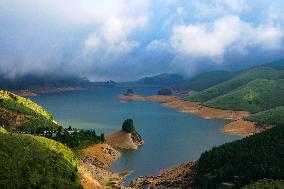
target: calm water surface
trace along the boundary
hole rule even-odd
[[[70,125],[77,128],[91,129],[95,129],[98,133],[103,132],[108,133],[120,130],[123,120],[131,117],[134,121],[135,127],[142,136],[145,142],[142,148],[136,151],[122,151],[123,155],[112,165],[111,170],[116,171],[120,171],[133,170],[134,172],[127,178],[127,182],[136,177],[142,175],[157,175],[161,169],[173,166],[186,161],[197,159],[203,151],[207,150],[214,146],[238,139],[238,137],[222,134],[217,129],[227,123],[225,120],[206,120],[190,114],[180,113],[173,109],[160,107],[159,103],[135,101],[136,102],[121,102],[115,98],[117,95],[126,91],[126,88],[120,87],[111,87],[101,86],[90,90],[65,93],[49,94],[32,97],[32,99],[44,107],[53,114],[58,122],[66,127]],[[144,95],[151,95],[156,94],[158,88],[133,88],[138,93]]]

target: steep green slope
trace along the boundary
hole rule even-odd
[[[51,113],[45,110],[40,106],[28,99],[14,94],[10,92],[6,91],[0,90],[0,100],[1,104],[8,108],[18,111],[22,113],[31,114],[37,114],[47,119],[53,120],[53,117]]]
[[[189,79],[187,79],[182,82],[181,83],[174,86],[176,89],[194,91],[200,91],[204,89],[206,89],[212,86],[227,80],[233,77],[234,75],[234,73],[226,71],[213,71],[209,72],[203,73]]]
[[[251,183],[265,178],[277,180],[277,179],[284,180],[284,126],[281,125],[252,136],[216,147],[202,154],[198,161],[197,172],[196,185],[201,189],[221,188],[224,183],[234,184],[232,188],[236,188],[236,189]]]
[[[25,131],[30,131],[39,129],[50,128],[58,128],[58,125],[54,122],[52,114],[37,104],[28,99],[14,94],[10,92],[1,90],[0,93],[0,124],[5,126],[9,129],[19,129]]]
[[[259,123],[260,124],[270,124],[277,125],[281,124],[284,125],[284,106],[279,106],[281,107],[278,107],[254,114],[251,115],[245,118],[245,120]]]
[[[49,139],[42,137],[29,135],[7,134],[0,133],[0,188],[81,188],[79,181],[78,171],[77,170],[78,160],[75,154],[68,148],[64,145]]]
[[[204,103],[204,105],[211,107],[223,109],[238,110],[243,110],[251,112],[258,112],[273,108],[279,106],[284,106],[284,79],[278,80],[255,79],[257,80],[252,81],[247,84],[236,89],[226,94],[217,97]]]
[[[266,67],[260,67],[258,68],[254,68],[254,69],[243,72],[240,73],[231,79],[202,91],[196,95],[189,97],[188,100],[193,101],[205,102],[211,99],[215,98],[219,96],[227,93],[247,83],[256,79],[273,79],[277,78],[278,79],[282,78],[283,80],[283,71],[274,70],[274,69]]]

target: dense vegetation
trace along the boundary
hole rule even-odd
[[[260,124],[267,124],[280,125],[284,125],[284,106],[279,106],[281,107],[278,107],[254,114],[251,115],[245,118],[245,120],[259,123]]]
[[[187,90],[192,91],[190,90],[196,91],[200,91],[204,89],[206,89],[212,86],[227,80],[233,77],[234,75],[234,73],[225,71],[213,71],[209,72],[203,73],[189,79],[187,79],[180,83],[174,86],[176,89]]]
[[[136,131],[134,126],[133,121],[132,119],[126,119],[123,123],[122,127],[122,131],[129,133],[135,133]]]
[[[221,83],[202,91],[196,95],[189,97],[188,100],[193,101],[205,102],[209,100],[225,94],[230,92],[237,88],[242,86],[256,79],[284,79],[283,76],[283,71],[274,70],[274,69],[267,67],[258,67],[260,68],[256,68],[242,72],[237,75],[231,79]]]
[[[4,106],[8,108],[19,112],[22,113],[41,116],[47,119],[52,120],[53,120],[53,117],[51,113],[45,110],[40,106],[33,102],[29,99],[16,95],[7,91],[0,90],[0,103]]]
[[[78,164],[78,160],[76,156],[69,148],[64,145],[49,139],[42,137],[27,135],[23,135],[7,133],[7,134],[0,133],[0,188],[75,188],[81,188],[79,181],[79,177],[77,169]]]
[[[103,133],[99,136],[97,136],[95,131],[93,130],[83,130],[77,131],[76,129],[68,128],[70,129],[65,129],[63,132],[59,131],[56,134],[56,136],[52,137],[52,132],[48,133],[47,132],[47,137],[51,139],[55,140],[61,143],[65,144],[71,148],[80,149],[88,146],[91,145],[99,143],[103,143],[105,142],[105,138]]]
[[[33,102],[29,99],[16,95],[7,91],[0,90],[0,105],[7,110],[2,109],[0,112],[1,115],[0,120],[1,125],[5,125],[8,130],[16,130],[28,132],[39,133],[44,130],[48,128],[53,129],[57,129],[59,126],[54,122],[52,114],[37,104]],[[11,119],[16,119],[16,117],[22,117],[17,121],[15,120],[11,122]]]
[[[261,180],[257,182],[250,184],[242,188],[243,189],[283,189],[284,187],[284,180],[274,180],[268,179],[264,179],[262,180]]]
[[[19,131],[30,132],[34,134],[41,134],[46,130],[58,130],[58,129],[60,126],[54,122],[44,118],[40,117],[34,117],[29,120],[18,126],[17,129]]]
[[[199,160],[197,168],[197,176],[196,183],[199,188],[221,188],[223,182],[233,183],[233,188],[239,188],[250,183],[264,178],[273,179],[284,179],[284,163],[283,159],[284,155],[284,125],[278,126],[261,133],[233,142],[222,145],[202,154]]]
[[[250,82],[230,92],[223,95],[219,96],[204,103],[204,105],[211,107],[223,109],[239,110],[243,110],[251,112],[258,112],[284,105],[284,79],[277,80],[257,79]]]

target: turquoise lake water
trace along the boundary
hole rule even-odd
[[[117,100],[116,96],[126,91],[126,88],[120,87],[114,87],[100,86],[90,90],[62,93],[47,94],[34,97],[31,99],[44,107],[54,115],[58,123],[66,127],[70,125],[73,127],[87,129],[94,129],[99,133],[103,132],[107,134],[121,129],[122,122],[128,118],[132,118],[136,128],[143,138],[145,143],[141,148],[136,151],[122,151],[123,155],[114,163],[110,169],[114,171],[134,171],[126,180],[127,183],[134,178],[141,175],[157,175],[161,169],[171,167],[186,161],[198,159],[202,152],[220,144],[238,139],[239,137],[222,134],[217,130],[228,122],[221,120],[206,120],[194,115],[177,112],[175,109],[161,107],[159,103],[137,101],[133,102],[121,102]],[[156,94],[158,88],[134,88],[134,91],[142,95],[151,95]]]

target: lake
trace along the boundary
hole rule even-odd
[[[171,167],[186,161],[198,159],[202,152],[218,145],[238,139],[240,137],[222,134],[217,129],[229,122],[223,120],[207,120],[194,115],[178,112],[174,109],[161,107],[159,103],[139,101],[127,102],[121,102],[117,100],[116,96],[126,91],[127,88],[121,87],[99,86],[94,89],[64,93],[45,94],[30,98],[41,105],[53,114],[58,123],[66,127],[70,126],[85,129],[95,129],[98,134],[102,132],[107,133],[113,132],[121,129],[122,122],[128,118],[133,118],[136,129],[144,139],[145,143],[141,148],[136,151],[122,151],[123,155],[114,163],[110,169],[114,171],[135,171],[126,179],[126,183],[140,175],[157,175],[161,169]],[[134,91],[142,95],[153,95],[157,93],[158,88],[134,88]]]

